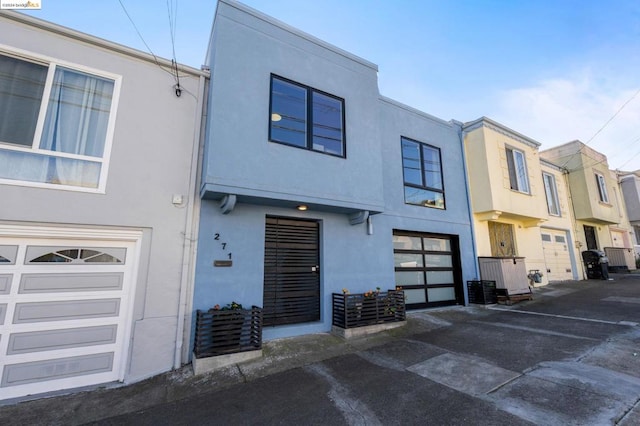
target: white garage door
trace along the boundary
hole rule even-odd
[[[122,380],[127,344],[129,337],[130,310],[136,249],[136,241],[56,239],[0,237],[0,399],[4,399],[57,390]]]
[[[546,266],[546,271],[540,271],[546,274],[549,281],[573,280],[573,274],[568,243],[565,231],[546,229],[542,229],[541,235]]]

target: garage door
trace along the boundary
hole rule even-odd
[[[543,229],[541,233],[546,267],[546,273],[548,281],[555,281],[572,280],[573,276],[569,248],[565,231]]]
[[[130,303],[136,243],[106,240],[76,240],[0,237],[0,399],[4,399],[57,390],[122,380],[129,331]]]

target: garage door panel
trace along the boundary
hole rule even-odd
[[[570,254],[565,231],[555,230],[542,230],[542,240],[546,269],[547,277],[549,281],[560,281],[573,279],[572,268]]]
[[[0,264],[15,264],[17,256],[18,249],[18,245],[0,245]]]
[[[2,274],[4,275],[0,275],[0,295],[5,294],[9,294],[11,288],[11,284],[13,275],[11,274]]]
[[[7,310],[7,305],[5,302],[4,304],[0,304],[0,325],[4,325],[4,322]]]
[[[48,351],[92,346],[110,344],[116,343],[117,325],[113,324],[103,326],[61,329],[34,332],[16,333],[10,334],[7,351],[7,355],[22,354],[34,352]]]
[[[94,318],[113,317],[118,316],[120,305],[120,299],[97,299],[93,300],[62,301],[44,302],[22,303],[16,304],[13,322],[15,324],[56,321],[74,320]]]
[[[27,384],[84,375],[108,372],[113,369],[114,353],[112,352],[94,354],[38,361],[5,365],[0,386],[5,387]]]
[[[69,264],[84,264],[88,263],[92,264],[96,263],[101,264],[124,264],[126,259],[126,248],[102,247],[70,246],[37,246],[33,245],[27,247],[25,258],[25,264],[43,264],[41,263],[62,265]]]
[[[23,274],[21,280],[18,292],[22,294],[74,292],[87,291],[114,291],[123,289],[123,273],[111,273],[59,274]]]

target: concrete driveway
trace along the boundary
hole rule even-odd
[[[460,307],[411,313],[406,327],[371,336],[347,341],[323,334],[265,343],[264,357],[205,376],[194,377],[187,368],[129,386],[99,389],[0,407],[0,424],[32,424],[241,425],[342,425],[521,425],[635,425],[640,423],[640,339],[640,275],[614,275],[615,281],[590,281],[558,283],[534,290],[534,300],[508,306],[499,305]]]

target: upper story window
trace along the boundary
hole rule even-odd
[[[511,189],[521,192],[526,193],[530,192],[528,179],[528,175],[524,152],[508,147],[506,149],[506,153]]]
[[[344,99],[327,94],[306,86],[272,75],[271,82],[270,119],[269,140],[336,156],[345,157]]]
[[[443,209],[445,208],[445,201],[440,150],[432,146],[402,137],[401,140],[404,183],[405,203]]]
[[[605,177],[601,174],[599,173],[595,173],[596,180],[599,194],[599,198],[601,202],[605,203],[609,203],[609,199],[607,190],[606,185]]]
[[[548,211],[550,215],[559,216],[561,215],[558,196],[556,183],[555,178],[552,174],[543,173],[543,178],[546,197],[548,207]]]
[[[34,186],[77,188],[98,192],[104,191],[108,155],[114,119],[114,97],[116,80],[62,65],[0,53],[0,182]]]

